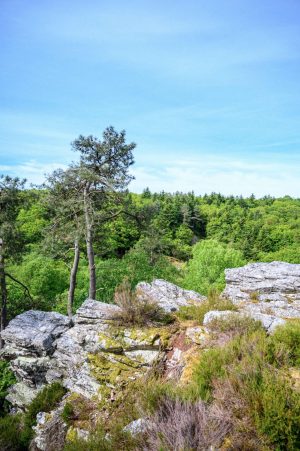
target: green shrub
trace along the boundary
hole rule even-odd
[[[260,386],[258,388],[256,397],[249,400],[252,410],[252,414],[259,431],[267,436],[270,442],[274,445],[276,450],[300,450],[300,394],[292,390],[289,381],[279,373],[266,368],[262,373],[262,378]],[[256,401],[253,407],[254,399]]]
[[[66,392],[62,385],[56,382],[55,382],[50,385],[45,386],[38,394],[31,403],[28,407],[27,411],[24,415],[23,422],[24,426],[22,430],[23,441],[28,444],[32,438],[33,434],[32,428],[36,423],[36,419],[37,413],[42,412],[49,412],[55,408],[62,398]]]
[[[198,305],[194,305],[181,307],[177,315],[181,320],[194,320],[203,325],[203,320],[206,313],[212,310],[227,311],[225,310],[237,311],[237,307],[229,300],[220,298],[218,294],[215,290],[211,290],[206,300],[202,302]]]
[[[294,320],[296,321],[291,321],[282,326],[276,328],[275,332],[273,334],[269,339],[270,353],[271,359],[279,364],[284,363],[291,366],[300,366],[300,320]]]
[[[198,242],[193,249],[193,258],[188,262],[186,274],[183,283],[185,288],[197,291],[202,294],[207,295],[212,288],[214,288],[220,291],[225,287],[225,280],[224,269],[242,266],[247,263],[240,252],[215,240],[204,240]]]
[[[25,424],[30,424],[31,426],[36,424],[36,417],[37,413],[42,412],[48,412],[52,410],[60,401],[66,392],[65,388],[58,382],[55,382],[50,385],[45,386],[37,395],[34,399],[29,406],[25,416]]]
[[[192,378],[192,382],[196,385],[197,389],[196,393],[201,399],[206,401],[211,399],[211,394],[213,379],[225,375],[225,365],[229,360],[230,354],[228,351],[221,348],[213,348],[204,352],[201,356],[198,364],[195,368]]]
[[[8,415],[0,419],[0,447],[1,451],[24,451],[28,450],[28,444],[22,430],[22,415],[18,414],[19,415]]]
[[[0,416],[5,413],[6,410],[5,405],[5,398],[8,392],[7,393],[8,388],[16,382],[15,376],[9,367],[9,363],[5,361],[1,360],[0,361]]]

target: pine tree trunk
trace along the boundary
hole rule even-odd
[[[84,207],[85,215],[86,237],[87,255],[89,266],[89,276],[90,274],[89,283],[89,299],[96,299],[96,273],[94,253],[93,244],[92,225],[92,221],[89,209],[88,188],[84,188]]]
[[[76,238],[74,245],[74,258],[70,276],[70,281],[68,297],[68,307],[67,305],[68,314],[69,318],[72,318],[72,310],[74,302],[74,296],[76,285],[76,281],[79,262],[80,256],[80,252],[78,240]]]
[[[6,326],[7,320],[7,292],[5,274],[5,265],[3,251],[3,241],[0,237],[0,278],[1,300],[1,307],[0,328],[0,332],[3,331]],[[0,337],[0,350],[3,346],[3,341]]]

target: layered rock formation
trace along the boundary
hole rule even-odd
[[[70,322],[68,318],[58,313],[50,312],[34,311],[32,310],[18,316],[10,322],[6,329],[1,333],[2,337],[5,341],[5,346],[0,355],[11,360],[11,366],[19,382],[12,387],[7,398],[12,405],[18,408],[22,408],[31,402],[39,390],[46,382],[46,372],[48,371],[50,360],[55,350],[56,345],[56,341],[70,326]]]
[[[262,322],[263,326],[271,333],[278,325],[284,324],[285,320],[300,317],[300,265],[281,262],[273,262],[271,263],[253,263],[240,268],[226,269],[225,274],[226,286],[222,296],[231,300],[241,311]]]

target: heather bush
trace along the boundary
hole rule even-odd
[[[45,386],[37,395],[31,403],[28,408],[25,415],[25,422],[24,420],[25,427],[31,427],[36,424],[36,417],[37,413],[42,412],[48,412],[52,410],[60,401],[66,392],[63,386],[59,382],[55,382],[50,385]]]
[[[150,423],[150,428],[147,434],[147,444],[144,449],[151,451],[154,450],[175,451],[209,449],[212,447],[219,447],[231,428],[231,420],[226,411],[218,408],[214,405],[208,405],[202,401],[198,401],[194,403],[176,399],[164,398],[156,412],[151,418]]]
[[[273,334],[269,339],[270,345],[270,353],[271,359],[280,364],[284,363],[290,366],[300,366],[300,320],[293,320],[280,327],[277,327]]]
[[[255,320],[248,316],[242,315],[230,314],[223,318],[216,318],[209,322],[209,327],[211,332],[215,335],[224,334],[229,334],[232,338],[237,335],[240,336],[244,334],[250,334],[258,330],[262,330],[261,322]]]

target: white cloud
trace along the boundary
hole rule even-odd
[[[248,196],[254,193],[258,198],[266,195],[281,196],[288,195],[300,198],[299,160],[289,163],[285,163],[278,161],[253,161],[222,157],[204,157],[198,158],[183,159],[166,162],[164,167],[154,167],[151,163],[135,166],[131,171],[135,178],[130,184],[129,189],[134,192],[142,192],[147,185],[153,192],[167,191],[172,192],[180,191],[185,192],[193,191],[197,194],[219,192],[225,195],[241,195]],[[41,184],[45,179],[45,175],[60,167],[64,170],[67,166],[60,163],[54,163],[41,164],[34,160],[31,160],[14,166],[6,165],[0,165],[0,172],[27,179],[29,184]]]
[[[248,196],[253,193],[258,197],[262,197],[269,194],[275,196],[279,196],[290,195],[294,197],[300,197],[299,164],[286,164],[278,162],[254,162],[232,159],[223,157],[219,159],[189,160],[174,161],[163,169],[157,171],[149,166],[139,166],[133,169],[133,173],[136,179],[131,184],[130,189],[136,192],[140,192],[147,186],[153,191],[162,191],[173,192],[180,191],[184,192],[193,191],[197,194],[201,194],[215,192],[219,192],[225,195],[241,195]]]
[[[0,171],[8,175],[27,179],[28,184],[42,184],[45,180],[45,175],[50,173],[59,168],[66,169],[67,166],[60,163],[54,163],[41,164],[34,160],[31,160],[26,162],[15,165],[0,165]]]

